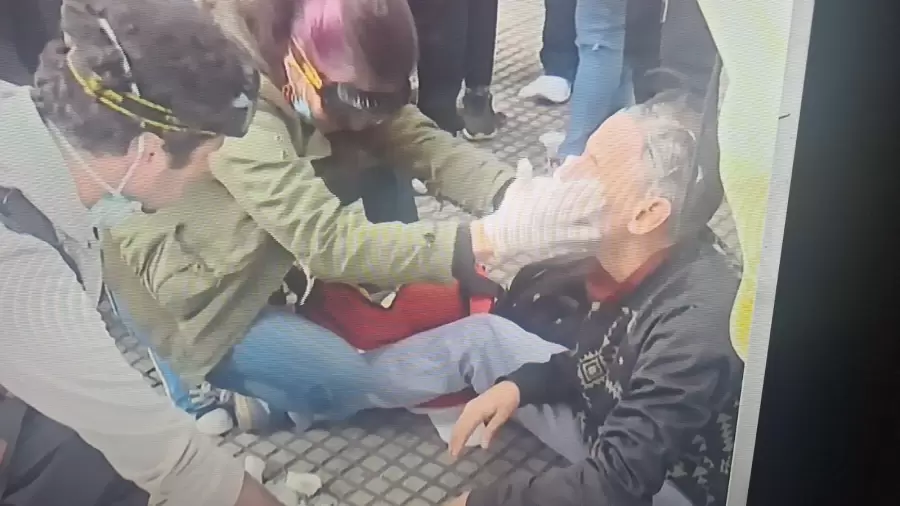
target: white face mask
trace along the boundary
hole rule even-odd
[[[314,119],[312,112],[307,102],[300,98],[296,98],[292,105],[294,109],[300,116],[303,119],[308,123],[312,123]]]
[[[72,157],[105,191],[104,195],[89,210],[94,227],[105,229],[111,228],[119,224],[132,215],[142,212],[142,204],[135,199],[123,195],[123,189],[131,178],[143,155],[145,147],[143,136],[139,136],[137,154],[116,189],[114,188],[92,170],[75,149],[67,143],[57,128],[51,124],[52,129],[62,144],[66,146]],[[126,76],[132,72],[127,56],[111,26],[105,18],[99,18],[97,22],[106,35],[122,56],[122,65]],[[70,51],[74,49],[71,38],[68,34],[64,32],[63,39],[66,45],[70,47]],[[132,92],[136,97],[141,95],[136,83],[132,82],[130,86]]]
[[[50,123],[50,128],[62,148],[69,153],[70,158],[80,166],[106,193],[94,204],[88,210],[92,220],[92,225],[98,228],[106,229],[114,227],[132,215],[142,212],[142,205],[138,200],[124,195],[123,191],[139,164],[145,149],[144,137],[139,135],[137,154],[119,184],[115,189],[96,173],[74,148],[64,138],[58,128]]]

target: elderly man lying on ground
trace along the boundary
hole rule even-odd
[[[729,315],[740,278],[707,225],[709,218],[693,212],[703,198],[704,178],[695,161],[697,113],[679,96],[666,93],[646,103],[623,110],[606,121],[591,138],[584,155],[559,170],[557,180],[599,182],[605,187],[602,212],[594,215],[602,237],[591,256],[555,258],[527,266],[514,281],[495,314],[472,316],[366,355],[378,374],[393,378],[397,389],[419,390],[423,397],[456,391],[470,384],[481,395],[469,402],[455,428],[449,451],[456,457],[481,424],[486,445],[498,429],[513,417],[571,462],[571,467],[554,469],[534,478],[508,478],[474,490],[452,502],[453,506],[572,506],[585,504],[631,506],[670,503],[659,498],[677,491],[695,505],[721,505],[725,502],[742,365],[729,340]],[[514,183],[497,215],[504,220],[504,208],[515,205],[516,194],[529,195]]]

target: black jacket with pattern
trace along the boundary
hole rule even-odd
[[[566,345],[571,351],[553,356],[548,363],[527,364],[507,377],[521,389],[522,405],[564,403],[571,405],[582,423],[583,433],[591,458],[566,468],[554,469],[532,480],[505,479],[471,493],[467,506],[648,506],[666,479],[670,480],[698,506],[725,505],[726,494],[743,366],[729,340],[729,319],[738,284],[738,275],[708,229],[701,234],[701,239],[674,246],[665,260],[629,293],[612,302],[593,303],[588,300],[584,280],[597,261],[560,259],[530,265],[519,274],[496,312],[546,339]]]

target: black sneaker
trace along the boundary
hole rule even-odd
[[[468,140],[473,141],[489,140],[495,137],[497,130],[506,123],[506,115],[495,111],[493,107],[492,95],[489,91],[480,92],[467,90],[462,100],[462,107],[460,112],[464,125],[461,131],[462,136]]]

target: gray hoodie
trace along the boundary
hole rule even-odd
[[[214,441],[196,431],[193,420],[151,389],[140,374],[123,360],[96,308],[101,290],[100,248],[93,233],[87,212],[77,196],[75,185],[59,150],[30,100],[29,89],[0,82],[0,186],[18,189],[52,222],[64,251],[74,259],[84,283],[79,284],[72,270],[53,247],[29,235],[19,234],[0,226],[0,385],[51,419],[75,430],[85,441],[100,451],[121,475],[151,493],[151,503],[172,506],[227,506],[236,503],[243,480],[243,466],[215,445]]]

